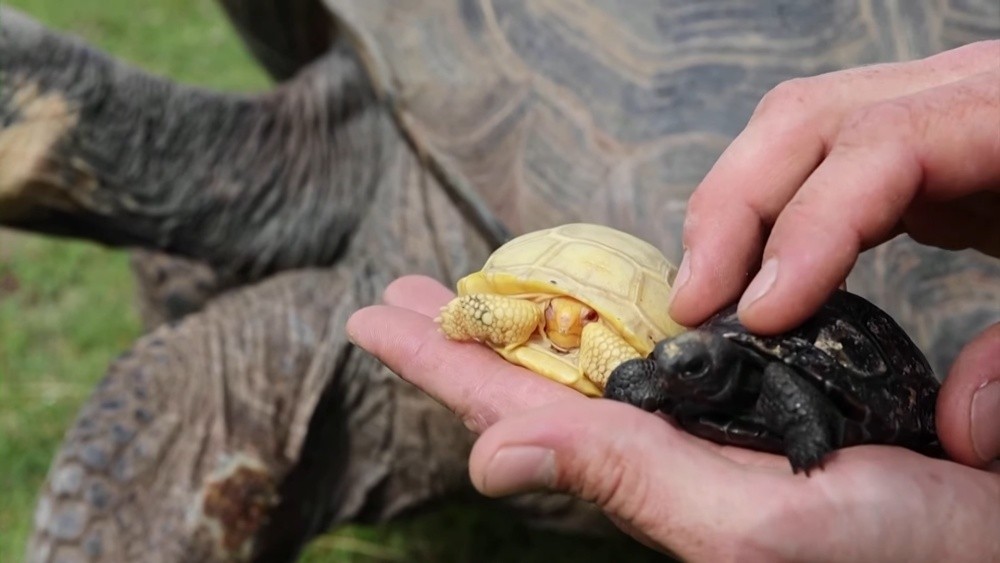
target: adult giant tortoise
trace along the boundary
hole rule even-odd
[[[207,265],[223,293],[197,313],[197,302],[169,309],[184,319],[155,329],[112,365],[68,432],[40,495],[29,553],[31,560],[290,560],[313,535],[346,522],[384,520],[433,500],[470,491],[464,465],[472,437],[450,413],[404,384],[345,339],[343,323],[352,311],[375,300],[393,277],[422,272],[452,285],[512,234],[578,221],[611,225],[651,241],[677,261],[685,199],[725,146],[738,133],[763,95],[787,79],[873,62],[915,58],[1000,34],[1000,9],[993,0],[955,0],[930,3],[804,0],[779,1],[583,0],[294,1],[222,0],[253,54],[281,83],[260,95],[234,95],[185,86],[143,72],[5,8],[0,13],[0,223],[11,227],[161,252]],[[943,372],[963,342],[998,317],[1000,265],[975,253],[936,251],[901,238],[865,254],[848,283],[894,316]],[[571,527],[588,527],[592,510],[559,496],[512,498],[519,508]]]

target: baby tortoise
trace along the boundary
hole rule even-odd
[[[813,317],[791,331],[773,336],[752,335],[738,320],[735,305],[721,311],[698,328],[658,342],[650,356],[624,362],[611,375],[603,396],[653,411],[660,410],[673,415],[681,426],[692,433],[712,441],[787,455],[794,473],[821,467],[823,458],[834,449],[868,443],[900,445],[928,455],[943,456],[935,430],[935,404],[940,384],[922,352],[892,318],[865,298],[839,289]]]
[[[600,396],[609,373],[624,360],[649,356],[656,342],[684,330],[667,315],[670,283],[677,270],[653,245],[627,233],[597,224],[573,223],[527,233],[504,244],[489,257],[482,269],[458,281],[456,298],[443,307],[437,320],[447,338],[484,342],[509,361],[592,396]]]

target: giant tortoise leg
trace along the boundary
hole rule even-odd
[[[779,362],[771,362],[765,369],[761,391],[756,406],[756,411],[762,418],[767,427],[783,437],[786,454],[795,473],[803,470],[808,474],[811,469],[821,465],[822,458],[834,449],[840,447],[844,418],[828,398],[798,375],[788,366]]]
[[[136,299],[141,319],[146,330],[149,331],[162,324],[175,322],[187,315],[202,310],[210,299],[222,291],[225,287],[218,274],[205,263],[160,252],[137,249],[130,253],[130,266],[136,285]]]
[[[81,238],[111,246],[153,249],[205,262],[241,281],[256,281],[281,270],[332,265],[341,260],[358,222],[358,209],[365,209],[380,192],[376,187],[384,181],[385,163],[403,146],[391,112],[378,101],[352,45],[340,41],[275,90],[249,95],[190,87],[138,70],[68,35],[56,33],[16,10],[0,5],[0,207],[0,225],[50,235]]]
[[[331,13],[320,0],[218,0],[252,54],[271,76],[279,80],[284,80],[292,76],[301,68],[327,51],[335,39],[336,27]]]
[[[319,0],[218,0],[252,54],[274,79],[286,80],[329,49],[334,39],[332,16]],[[131,252],[130,263],[137,285],[137,302],[144,327],[148,330],[166,322],[174,322],[187,315],[202,309],[209,299],[224,289],[218,274],[205,263],[160,252],[139,249]]]
[[[160,562],[253,560],[291,561],[311,537],[344,523],[385,521],[433,501],[474,492],[468,480],[467,458],[474,436],[448,410],[396,376],[346,340],[343,327],[349,315],[363,303],[373,302],[378,280],[359,281],[347,267],[330,271],[299,271],[218,297],[203,311],[154,330],[114,362],[68,432],[53,463],[38,502],[28,556],[31,562],[92,560]],[[585,527],[607,522],[590,505],[551,496],[512,500],[525,514]]]

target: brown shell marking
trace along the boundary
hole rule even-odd
[[[267,521],[267,514],[279,501],[273,476],[255,459],[238,455],[218,473],[207,480],[202,496],[201,510],[202,524],[209,528],[222,552],[245,560],[253,550],[253,540],[259,530]]]

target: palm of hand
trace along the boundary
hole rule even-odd
[[[965,531],[983,530],[983,519],[999,520],[1000,480],[997,469],[985,471],[893,447],[863,446],[836,451],[812,476],[794,475],[785,457],[715,444],[678,430],[664,417],[612,401],[592,399],[509,363],[484,347],[444,340],[432,318],[454,294],[429,278],[412,277],[399,280],[385,291],[385,304],[360,310],[347,325],[354,342],[376,355],[394,371],[452,409],[480,437],[469,460],[472,480],[484,494],[496,496],[540,488],[564,491],[597,503],[618,525],[641,541],[688,558],[767,556],[797,559],[954,560],[970,542],[997,540],[973,535],[965,542],[956,540]],[[522,460],[540,458],[547,462],[527,471]]]

